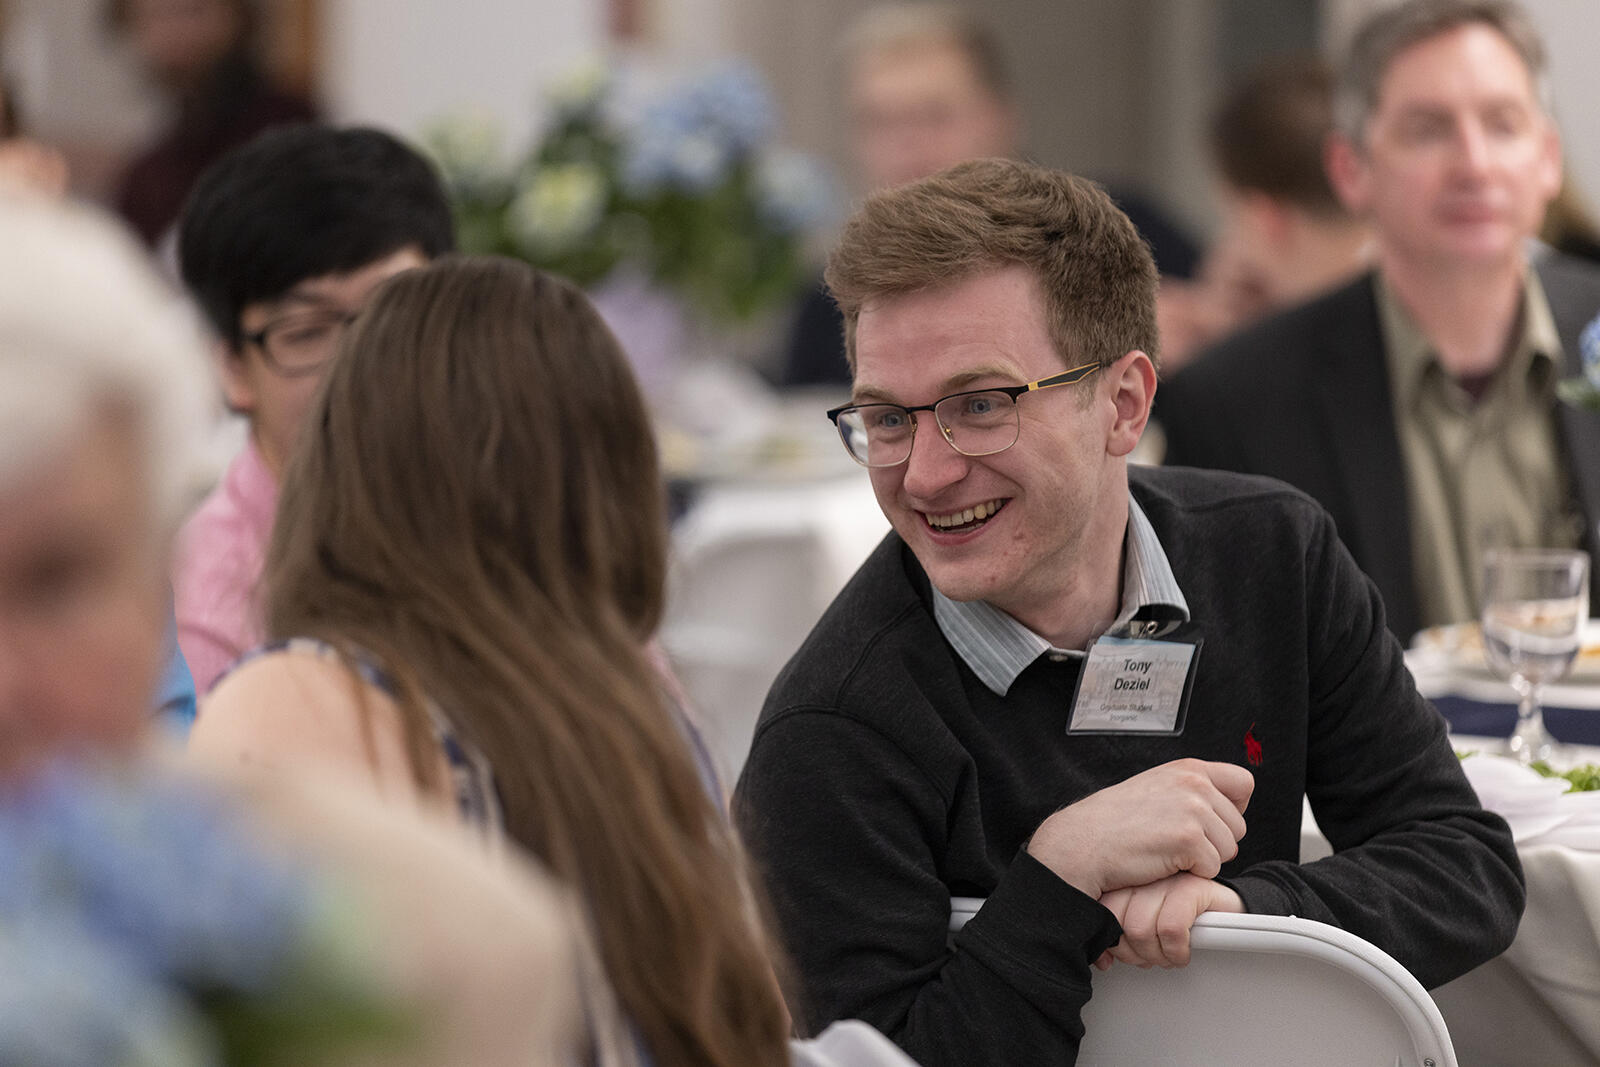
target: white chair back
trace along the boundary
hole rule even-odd
[[[696,504],[674,531],[666,614],[659,637],[693,706],[692,711],[728,787],[735,781],[747,755],[755,722],[773,680],[837,593],[888,528],[866,478],[853,470],[848,478],[788,485],[713,485],[704,487]]]
[[[1443,1017],[1423,987],[1406,969],[1377,947],[1336,927],[1296,917],[1218,914],[1203,914],[1192,929],[1192,962],[1185,968],[1143,970],[1121,964],[1094,974],[1094,994],[1083,1015],[1086,1033],[1077,1062],[1082,1067],[1145,1064],[1293,1064],[1297,1067],[1456,1067],[1457,1061]],[[982,900],[959,898],[952,900],[952,934],[975,914]]]

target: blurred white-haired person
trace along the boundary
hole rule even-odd
[[[11,195],[0,199],[0,779],[16,776],[62,748],[132,748],[146,732],[160,676],[167,603],[167,546],[192,490],[191,465],[206,430],[211,383],[196,319],[185,303],[158,279],[131,238],[85,208]]]

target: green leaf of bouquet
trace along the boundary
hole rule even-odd
[[[1556,383],[1557,396],[1567,404],[1588,411],[1600,411],[1600,388],[1585,378],[1567,378]]]
[[[221,1061],[233,1067],[283,1067],[323,1061],[359,1052],[381,1062],[381,1053],[392,1053],[412,1047],[423,1033],[420,1020],[392,1004],[366,992],[312,980],[272,991],[272,995],[242,995],[229,991],[199,998],[204,1013],[209,1019],[222,1054]]]

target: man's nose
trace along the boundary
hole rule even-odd
[[[1475,177],[1484,174],[1492,163],[1493,148],[1489,136],[1481,124],[1475,121],[1461,123],[1456,138],[1455,164],[1459,173]]]
[[[928,499],[964,477],[970,465],[970,459],[956,450],[946,438],[933,414],[927,411],[913,413],[917,429],[913,436],[911,453],[906,462],[904,485],[906,492],[916,498]]]

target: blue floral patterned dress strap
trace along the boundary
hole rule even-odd
[[[504,818],[491,765],[481,751],[458,733],[447,716],[430,697],[425,705],[435,739],[446,757],[451,776],[452,793],[462,820],[481,834],[495,847],[504,839]],[[244,655],[230,668],[230,672],[257,657],[277,652],[308,654],[354,668],[360,679],[398,702],[400,688],[377,657],[359,648],[352,649],[349,660],[332,644],[316,638],[297,637],[264,645]]]

